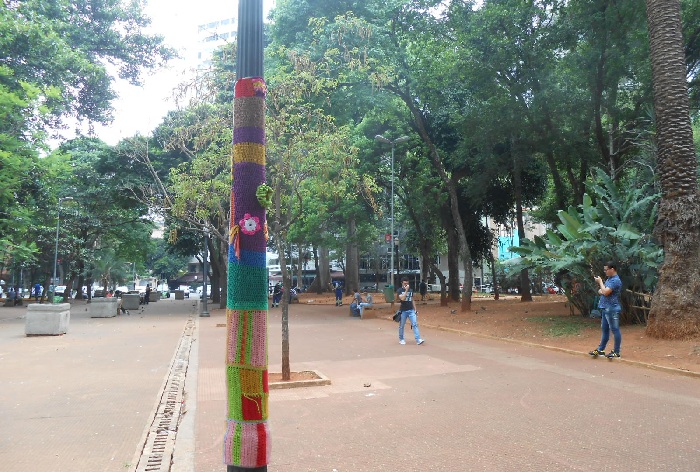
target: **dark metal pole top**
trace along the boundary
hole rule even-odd
[[[239,0],[238,17],[237,48],[237,65],[236,69],[237,79],[252,77],[263,77],[263,0]]]

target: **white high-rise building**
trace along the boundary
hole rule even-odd
[[[215,50],[223,45],[232,43],[236,40],[237,30],[237,18],[228,16],[197,25],[197,32],[196,61],[196,69],[208,69],[212,63],[212,55]]]

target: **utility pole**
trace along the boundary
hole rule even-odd
[[[401,143],[409,140],[409,136],[403,136],[392,141],[381,135],[376,135],[375,140],[386,143],[391,145],[391,187],[390,208],[391,254],[391,268],[390,283],[392,288],[395,292],[394,277],[395,264],[394,264],[396,248],[396,244],[394,230],[394,173],[395,151],[395,147],[397,143]],[[392,312],[394,308],[394,300],[392,297],[391,306]]]
[[[267,472],[271,449],[268,402],[269,398],[267,354],[268,277],[266,255],[267,238],[266,221],[266,207],[270,188],[266,185],[265,104],[267,89],[263,76],[263,0],[239,0],[238,19],[236,82],[234,96],[233,160],[232,168],[233,184],[231,191],[231,233],[228,270],[226,383],[228,396],[224,445],[224,461],[227,465],[227,472]]]

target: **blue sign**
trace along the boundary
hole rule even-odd
[[[507,249],[513,246],[519,246],[519,237],[516,233],[510,236],[499,236],[498,241],[498,259],[501,260],[511,259],[517,257],[519,257],[518,254],[512,252]]]

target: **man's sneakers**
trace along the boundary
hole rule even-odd
[[[619,358],[621,357],[619,352],[615,351],[612,351],[606,355],[604,351],[596,349],[588,353],[593,357],[599,357],[597,356],[607,357],[608,359]]]
[[[399,344],[403,345],[407,344],[406,343],[404,339],[400,339],[399,342]]]
[[[416,343],[418,344],[416,345],[420,345],[424,343],[424,340],[422,339],[418,339]]]

